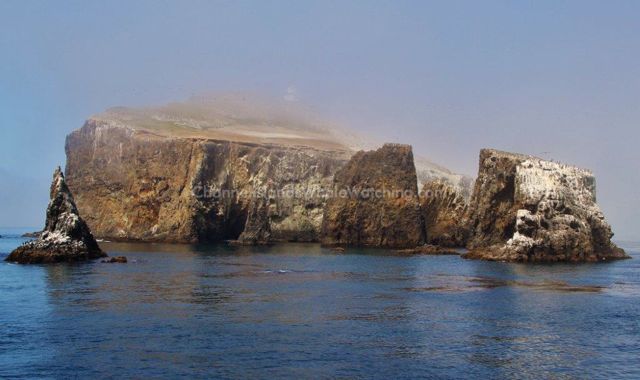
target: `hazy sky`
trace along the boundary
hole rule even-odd
[[[0,226],[42,226],[51,173],[56,165],[64,165],[64,135],[81,126],[86,117],[112,106],[158,104],[209,91],[255,91],[304,102],[331,119],[389,141],[411,143],[415,151],[458,172],[475,175],[479,148],[490,147],[538,155],[593,169],[598,179],[598,200],[620,239],[640,238],[640,180],[638,143],[640,135],[640,1],[317,1],[257,1],[253,2],[175,1],[0,1]]]

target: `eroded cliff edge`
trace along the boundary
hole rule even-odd
[[[471,233],[468,243],[469,252],[465,257],[492,260],[531,262],[549,262],[564,261],[568,262],[597,261],[626,258],[626,253],[611,242],[612,232],[596,202],[595,191],[595,179],[590,171],[529,156],[488,149],[483,149],[480,154],[479,170],[470,204],[468,216]]]

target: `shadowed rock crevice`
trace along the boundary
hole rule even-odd
[[[446,247],[464,247],[468,238],[469,232],[466,215],[468,206],[467,201],[458,189],[443,181],[436,180],[431,182],[425,183],[420,194],[420,203],[425,224],[426,243]]]
[[[258,245],[271,243],[271,227],[269,215],[269,200],[265,197],[257,197],[252,200],[250,205],[247,220],[243,231],[238,239],[238,243],[243,244]]]

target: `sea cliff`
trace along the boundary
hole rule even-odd
[[[272,107],[262,108],[225,102],[193,101],[146,109],[117,108],[95,116],[66,138],[67,181],[82,215],[95,235],[105,239],[174,242],[210,242],[230,240],[242,244],[267,244],[280,241],[320,241],[327,245],[345,245],[424,249],[423,244],[445,247],[468,247],[467,258],[493,260],[539,262],[570,261],[598,261],[628,257],[610,241],[613,234],[595,200],[595,177],[587,170],[518,154],[485,149],[480,152],[478,176],[471,193],[468,179],[422,159],[415,159],[410,145],[388,144],[374,150],[358,150],[353,138],[285,109],[275,113]],[[401,192],[400,196],[363,196],[362,190]]]
[[[325,204],[334,189],[334,176],[360,148],[357,143],[359,139],[324,124],[287,104],[264,104],[231,96],[218,99],[192,99],[187,102],[141,109],[115,108],[89,118],[82,127],[67,136],[65,148],[67,157],[67,180],[83,216],[95,235],[102,239],[175,242],[196,242],[234,240],[247,244],[280,241],[319,241]],[[468,193],[470,180],[421,158],[420,165],[412,171],[413,182],[425,183],[436,179]]]
[[[236,239],[243,232],[253,198],[265,196],[265,189],[287,190],[291,194],[270,198],[269,211],[272,240],[312,241],[317,239],[323,211],[324,201],[312,192],[331,187],[333,175],[349,156],[347,150],[320,150],[309,147],[298,147],[205,139],[164,136],[107,121],[89,120],[83,127],[68,136],[66,143],[68,184],[75,194],[78,206],[96,235],[105,238],[114,239],[179,242],[210,241]]]

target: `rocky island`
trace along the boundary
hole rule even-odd
[[[319,241],[326,200],[334,185],[334,176],[362,147],[348,142],[363,140],[331,127],[290,104],[272,103],[236,96],[194,98],[186,102],[142,109],[116,108],[90,118],[82,128],[71,133],[66,140],[67,180],[82,214],[94,233],[103,239],[174,242],[209,242],[237,240],[241,243],[255,243],[296,241],[307,242]],[[423,184],[437,178],[467,192],[471,180],[420,158],[417,167],[410,170],[411,178],[402,179],[415,187],[416,180]]]
[[[563,261],[568,262],[597,261],[628,258],[624,251],[611,242],[612,232],[596,202],[595,179],[590,171],[529,156],[488,149],[483,149],[480,154],[479,170],[470,204],[470,209],[468,217],[471,234],[467,245],[470,250],[464,257],[491,260],[530,262],[550,262]]]
[[[64,176],[60,168],[57,168],[54,173],[50,191],[50,200],[47,210],[45,227],[36,240],[29,241],[18,247],[7,257],[6,261],[28,264],[41,263],[73,262],[94,259],[107,256],[99,247],[88,226],[80,216],[72,195],[66,184]]]
[[[88,119],[83,127],[66,137],[68,189],[61,171],[56,172],[45,232],[37,240],[21,247],[9,257],[14,260],[62,260],[61,251],[71,257],[97,257],[102,254],[88,228],[100,237],[115,240],[178,242],[209,242],[232,241],[238,244],[269,244],[275,242],[319,242],[331,247],[348,246],[384,247],[424,254],[457,253],[449,248],[468,247],[465,258],[521,262],[600,261],[628,257],[611,241],[612,231],[595,201],[595,179],[590,171],[529,156],[488,149],[481,150],[478,176],[471,192],[471,180],[420,158],[414,159],[411,145],[391,144],[368,150],[344,142],[357,139],[286,107],[261,106],[234,98],[196,98],[186,102],[142,109],[116,108]],[[86,222],[80,219],[71,192]],[[43,254],[45,247],[51,247],[49,256]],[[26,256],[27,251],[42,252]],[[65,245],[67,235],[72,243]]]

